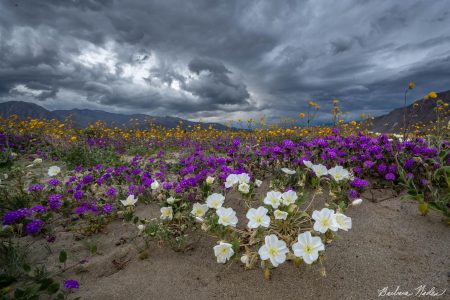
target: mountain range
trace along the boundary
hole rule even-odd
[[[97,121],[102,121],[109,126],[128,127],[135,126],[135,124],[142,128],[146,127],[149,122],[168,128],[174,128],[182,122],[181,127],[186,128],[200,125],[203,129],[211,126],[216,129],[223,130],[227,128],[225,125],[218,123],[194,122],[175,117],[165,116],[151,116],[143,114],[131,114],[131,115],[115,113],[111,113],[99,110],[82,109],[60,110],[56,110],[50,111],[34,103],[19,101],[9,101],[0,104],[0,117],[6,118],[12,115],[16,115],[21,119],[31,118],[34,119],[55,119],[61,121],[70,118],[75,126],[80,127],[85,127]]]
[[[446,103],[450,103],[450,90],[437,93],[437,98],[428,100],[422,99],[415,101],[406,107],[396,108],[387,114],[374,118],[373,121],[372,131],[377,132],[399,132],[403,125],[403,116],[406,109],[407,124],[412,125],[419,123],[427,125],[436,120],[436,115],[435,110],[437,100],[440,99]],[[416,103],[419,108],[414,108]]]
[[[30,118],[37,119],[55,119],[61,121],[70,118],[75,126],[80,127],[85,127],[97,121],[102,121],[109,126],[127,127],[136,126],[136,124],[143,129],[150,122],[154,124],[169,128],[174,128],[182,122],[182,129],[199,125],[203,128],[211,126],[220,130],[224,130],[228,127],[219,123],[212,123],[194,122],[175,117],[165,116],[151,116],[143,114],[134,114],[130,115],[115,113],[111,113],[99,110],[82,109],[60,110],[56,110],[50,111],[34,103],[19,101],[9,101],[0,103],[0,117],[6,118],[12,115],[16,115],[22,119]],[[376,117],[372,120],[372,130],[376,132],[398,132],[403,125],[403,114],[406,109],[408,124],[412,125],[420,122],[424,124],[428,124],[432,121],[436,120],[436,115],[434,109],[436,105],[436,100],[440,99],[447,103],[450,103],[450,90],[437,93],[438,98],[426,100],[421,99],[414,102],[405,108],[396,108],[387,114]],[[413,107],[415,103],[419,104],[420,111]]]

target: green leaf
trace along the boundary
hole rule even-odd
[[[428,203],[424,202],[422,204],[421,202],[418,206],[419,211],[423,216],[427,215],[428,211],[429,211],[429,207]]]
[[[59,283],[55,282],[51,284],[47,289],[47,290],[50,294],[54,294],[58,291],[60,286]]]
[[[41,290],[42,291],[48,289],[49,286],[54,283],[53,279],[49,278],[45,278],[38,281],[39,285],[40,283],[39,290]]]
[[[66,251],[62,250],[59,255],[59,262],[61,263],[65,263],[67,260],[67,255]]]
[[[24,271],[27,273],[31,271],[31,267],[27,264],[24,264],[23,267]]]

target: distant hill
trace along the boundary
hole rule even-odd
[[[425,99],[418,100],[414,102],[410,105],[406,107],[407,124],[413,125],[419,122],[426,124],[436,120],[436,115],[434,109],[436,105],[436,100],[439,99],[443,100],[445,102],[450,103],[450,90],[448,91],[438,93],[438,97],[435,99],[423,100]],[[403,128],[403,116],[405,108],[401,108],[393,109],[390,113],[374,118],[373,123],[372,131],[377,132],[396,132],[400,131],[400,128]],[[422,108],[418,111],[413,107],[414,103],[418,103]]]
[[[166,116],[165,117],[157,116],[151,116],[143,114],[134,114],[130,115],[115,113],[111,113],[99,110],[80,109],[64,110],[58,110],[50,111],[34,103],[19,101],[9,101],[0,104],[0,117],[6,118],[12,115],[16,115],[22,119],[30,118],[37,119],[54,119],[62,121],[70,117],[76,127],[85,127],[97,121],[102,121],[109,126],[125,127],[131,127],[138,122],[141,128],[146,127],[149,122],[168,128],[174,128],[182,121],[182,127],[186,128],[190,126],[200,125],[204,128],[211,126],[220,130],[225,130],[227,127],[219,123],[213,123],[193,122],[179,118]]]

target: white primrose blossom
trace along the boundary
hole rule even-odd
[[[336,223],[337,224],[339,229],[346,231],[347,231],[352,228],[352,222],[351,218],[340,213],[336,213],[335,215],[335,219]]]
[[[255,185],[256,187],[260,187],[262,185],[262,181],[257,179],[255,181]]]
[[[177,199],[171,196],[172,197],[167,198],[166,202],[171,205],[178,201],[180,199]]]
[[[263,200],[264,204],[269,205],[276,209],[277,208],[280,206],[282,200],[281,197],[282,194],[280,192],[276,191],[271,191],[267,193],[265,199]]]
[[[49,166],[48,172],[48,176],[53,177],[59,174],[61,171],[60,167],[56,166],[51,166],[50,168]]]
[[[154,181],[153,181],[151,185],[151,189],[154,190],[158,189],[159,187],[160,186],[158,181],[156,180]]]
[[[357,206],[361,204],[362,204],[363,200],[360,198],[353,200],[351,203],[352,206]]]
[[[209,185],[210,185],[214,182],[215,178],[210,176],[209,175],[206,179],[206,183]]]
[[[239,183],[239,179],[238,175],[234,174],[231,174],[227,176],[225,184],[225,188],[229,188],[234,186],[235,184]]]
[[[313,165],[314,164],[310,161],[306,160],[304,160],[303,163],[307,168],[312,169]]]
[[[197,218],[201,218],[205,215],[208,210],[208,206],[206,204],[194,203],[193,206],[191,213],[193,215]]]
[[[232,249],[232,245],[229,243],[224,242],[220,242],[219,245],[217,245],[213,247],[215,256],[216,256],[218,264],[219,263],[226,263],[234,254],[234,250]]]
[[[171,207],[162,207],[160,210],[161,214],[160,218],[164,220],[172,220],[173,218],[173,208]]]
[[[223,205],[225,198],[222,194],[214,193],[207,197],[206,202],[207,206],[210,208],[218,209],[219,208]]]
[[[126,206],[134,206],[138,200],[138,198],[136,197],[132,194],[130,195],[125,199],[127,200],[120,200],[123,205]]]
[[[270,224],[270,217],[266,214],[268,213],[268,209],[262,206],[261,206],[256,209],[254,208],[250,208],[246,214],[246,218],[247,217],[249,221],[247,226],[252,229],[253,229],[257,228],[261,226],[262,227],[268,228]]]
[[[316,231],[323,233],[327,232],[329,230],[333,231],[337,231],[338,230],[338,226],[336,223],[335,217],[334,215],[334,211],[327,208],[324,208],[320,211],[315,210],[312,215],[312,219],[316,220],[315,221],[313,228]]]
[[[270,259],[271,263],[275,267],[285,262],[286,258],[286,255],[289,251],[286,244],[283,240],[279,240],[276,235],[272,234],[265,237],[265,244],[259,248],[258,253],[261,259],[261,260],[265,260]]]
[[[298,235],[298,241],[291,246],[295,256],[303,258],[304,263],[311,264],[318,259],[319,255],[318,251],[324,251],[325,249],[324,245],[320,237],[312,237],[310,231]]]
[[[284,211],[278,210],[278,209],[274,211],[274,213],[275,219],[282,220],[286,220],[286,219],[288,215],[288,213]]]
[[[327,169],[324,165],[320,164],[316,165],[313,165],[312,168],[313,171],[317,177],[326,176],[328,174],[328,170]]]
[[[281,195],[282,203],[287,206],[291,204],[295,203],[295,202],[298,198],[296,191],[290,190],[286,192],[285,192]]]
[[[335,166],[335,167],[328,170],[328,174],[332,176],[334,180],[338,182],[344,180],[348,179],[350,178],[350,174],[348,170],[347,170],[341,166]]]
[[[288,168],[281,168],[281,171],[285,173],[285,174],[292,175],[296,173],[296,171],[294,170],[292,170]]]
[[[238,176],[238,180],[240,184],[244,183],[248,184],[250,182],[250,178],[249,174],[245,173],[243,173],[236,175]]]
[[[224,226],[229,226],[236,227],[238,220],[236,216],[236,212],[231,208],[229,208],[219,207],[216,212],[219,217],[218,222],[218,224],[220,224]]]
[[[240,183],[238,187],[239,192],[243,193],[244,194],[248,194],[250,191],[250,187],[247,183],[243,182],[244,183]]]
[[[33,164],[36,165],[37,164],[41,164],[43,162],[42,158],[37,158],[33,160]]]

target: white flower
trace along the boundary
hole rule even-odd
[[[286,255],[289,251],[284,241],[278,239],[276,235],[272,234],[265,237],[265,244],[259,248],[258,252],[261,260],[265,260],[270,259],[271,263],[275,267],[285,262],[286,258]]]
[[[241,256],[240,260],[243,264],[247,265],[248,261],[249,263],[249,259],[248,255],[245,254]]]
[[[255,180],[255,184],[258,188],[259,187],[262,185],[262,181],[257,179]]]
[[[335,167],[328,170],[328,174],[332,176],[334,179],[334,180],[338,182],[342,180],[349,179],[350,175],[349,171],[344,168],[341,166],[335,166]]]
[[[318,178],[319,177],[324,176],[328,174],[328,170],[327,169],[324,165],[320,164],[316,165],[314,165],[313,164],[312,169]]]
[[[166,202],[171,205],[178,201],[180,199],[177,199],[171,196],[172,197],[167,198]]]
[[[164,220],[172,220],[173,218],[173,208],[169,206],[170,207],[162,207],[160,210],[161,214],[160,218]]]
[[[132,194],[128,196],[126,200],[120,200],[123,205],[126,206],[134,206],[135,204],[138,200],[138,198],[136,197]]]
[[[305,160],[304,159],[303,163],[307,168],[312,169],[313,165],[311,161]]]
[[[364,201],[360,198],[353,200],[351,203],[352,206],[357,206],[359,205]]]
[[[139,224],[137,227],[140,234],[145,228],[145,226],[143,224]]]
[[[206,181],[207,184],[210,185],[214,182],[215,178],[210,176],[207,176]]]
[[[159,184],[157,180],[156,180],[154,181],[153,181],[151,185],[151,189],[154,190],[158,189],[160,185]]]
[[[324,245],[320,237],[312,237],[310,231],[298,235],[298,241],[292,245],[292,250],[294,251],[294,255],[302,258],[305,263],[310,264],[317,260],[319,256],[318,251],[324,251],[325,249]]]
[[[313,212],[312,217],[315,221],[314,226],[313,225],[314,230],[324,234],[327,230],[336,231],[338,230],[338,226],[335,219],[334,215],[334,211],[327,208],[323,208],[321,211],[317,211],[317,210]]]
[[[275,210],[274,213],[275,219],[283,220],[287,220],[286,219],[288,215],[288,213],[284,211],[279,210]]]
[[[351,218],[340,213],[336,213],[335,215],[335,219],[336,223],[337,224],[339,229],[346,231],[347,231],[352,228],[352,222]]]
[[[230,174],[226,179],[225,186],[225,188],[229,188],[233,186],[239,182],[239,178],[238,175],[234,174]]]
[[[276,191],[271,191],[267,193],[265,198],[264,200],[264,204],[269,205],[271,205],[274,209],[278,208],[281,203],[281,193]]]
[[[294,170],[292,170],[288,168],[281,168],[281,171],[289,175],[292,175],[296,173],[296,171]]]
[[[288,205],[295,203],[295,202],[298,198],[296,191],[290,190],[286,192],[285,192],[281,195],[282,203],[287,206]]]
[[[201,218],[205,215],[208,210],[208,206],[206,204],[194,203],[193,206],[193,210],[192,208],[191,214],[195,216],[196,217]]]
[[[225,197],[222,195],[217,193],[213,193],[207,197],[206,202],[207,206],[210,208],[218,209],[219,208],[223,205]]]
[[[217,245],[213,247],[215,256],[216,256],[218,264],[219,263],[224,263],[232,257],[234,253],[234,249],[233,251],[232,246],[230,243],[220,242],[219,245]]]
[[[245,173],[242,173],[237,175],[239,183],[244,183],[248,184],[250,182],[250,178],[249,174]]]
[[[246,214],[246,218],[247,217],[249,221],[247,226],[252,229],[258,228],[259,226],[267,228],[270,224],[270,217],[266,214],[268,213],[268,209],[262,206],[261,206],[256,209],[252,208],[250,208]]]
[[[48,170],[48,176],[52,177],[58,175],[61,171],[60,167],[56,166],[51,166]]]
[[[239,183],[238,189],[241,193],[246,194],[248,194],[250,190],[250,186],[246,183],[244,182],[240,184]]]
[[[36,158],[35,160],[34,158],[33,164],[40,164],[44,161],[40,158]]]
[[[231,208],[229,208],[219,207],[216,212],[219,217],[218,224],[224,225],[225,226],[229,226],[236,227],[238,220],[236,216],[236,212]]]

